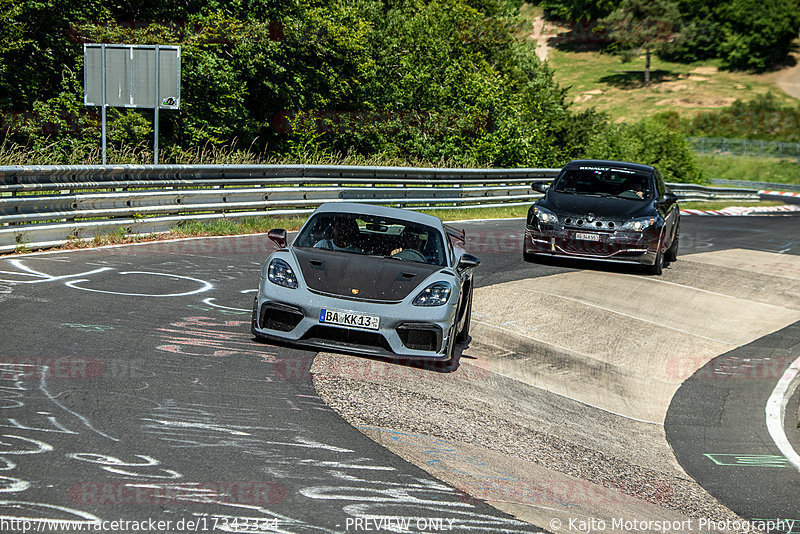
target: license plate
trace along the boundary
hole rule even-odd
[[[576,240],[599,241],[600,241],[600,236],[599,234],[587,233],[575,233],[574,236]]]
[[[338,310],[321,309],[319,319],[320,323],[333,324],[344,326],[374,330],[379,330],[380,316],[373,316],[344,311]]]

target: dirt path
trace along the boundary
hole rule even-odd
[[[539,16],[534,20],[533,27],[533,32],[530,37],[536,42],[536,53],[541,61],[545,61],[547,58],[549,49],[547,36],[544,32],[545,20],[543,16]]]
[[[790,96],[800,100],[800,58],[798,58],[796,65],[785,70],[778,75],[776,82],[780,89]]]

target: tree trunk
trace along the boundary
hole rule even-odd
[[[650,85],[650,74],[651,56],[651,52],[649,48],[645,49],[646,54],[645,77],[644,84],[646,87]]]

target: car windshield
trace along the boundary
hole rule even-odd
[[[392,218],[346,213],[321,213],[313,216],[303,228],[294,243],[294,247],[313,248],[365,255],[379,256],[400,260],[446,266],[446,257],[441,233],[433,227]]]
[[[565,169],[552,185],[554,192],[583,195],[592,195],[625,198],[635,200],[642,200],[651,198],[652,194],[651,181],[648,175],[626,169],[604,168],[576,168],[578,169]]]

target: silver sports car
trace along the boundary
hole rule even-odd
[[[436,217],[402,209],[351,203],[333,203],[320,206],[308,219],[289,246],[285,230],[271,230],[268,235],[280,247],[265,260],[253,311],[252,330],[257,339],[282,341],[319,348],[355,353],[454,363],[454,343],[467,341],[470,321],[474,269],[481,261],[464,251],[464,233],[445,225]]]

